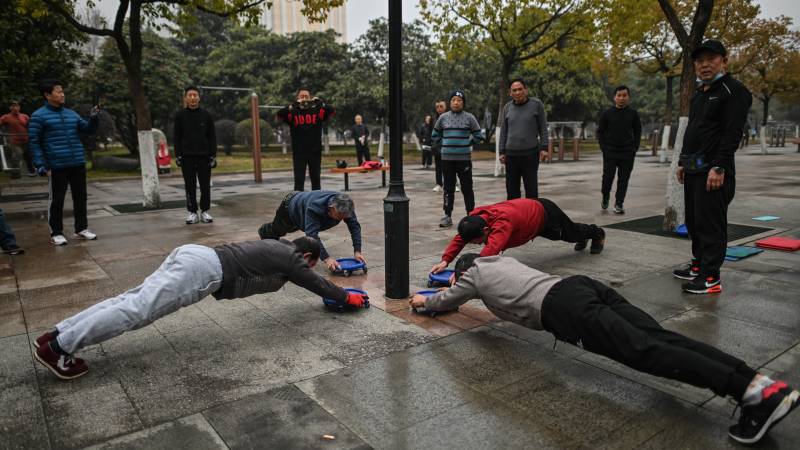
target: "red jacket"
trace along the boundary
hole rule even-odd
[[[504,250],[522,245],[536,237],[544,227],[545,217],[544,207],[538,200],[530,199],[515,199],[491,205],[476,207],[469,215],[474,216],[480,216],[486,221],[490,230],[486,245],[480,253],[480,257],[497,255]],[[467,243],[457,234],[443,253],[442,260],[451,263]]]

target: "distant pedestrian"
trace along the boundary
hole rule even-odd
[[[200,96],[199,89],[194,86],[188,86],[184,92],[184,108],[176,114],[174,122],[174,147],[176,158],[176,164],[181,168],[183,176],[188,214],[185,224],[208,223],[214,222],[209,212],[211,203],[210,195],[211,169],[217,166],[216,155],[217,146],[214,121],[209,111],[200,107]],[[198,205],[196,195],[198,181],[201,195],[200,202],[200,214],[198,218]]]
[[[0,207],[0,246],[5,254],[16,255],[23,254],[25,251],[17,244],[16,237],[11,227],[6,221],[5,215],[2,209]]]
[[[24,161],[27,169],[28,176],[36,176],[36,172],[33,165],[28,145],[29,138],[28,134],[29,116],[20,112],[20,103],[16,100],[10,101],[10,112],[4,115],[0,116],[0,126],[4,129],[8,136],[8,141],[10,149],[10,165],[13,170],[11,173],[12,178],[19,178],[22,167],[22,161]]]
[[[321,184],[320,178],[322,151],[322,136],[323,126],[335,113],[334,108],[319,97],[312,97],[308,89],[302,88],[297,91],[296,101],[280,110],[277,114],[277,118],[289,126],[291,136],[294,179],[294,191],[303,191],[307,166],[312,190],[321,190]]]
[[[625,214],[624,204],[630,176],[633,169],[636,154],[639,148],[641,140],[641,122],[637,111],[629,106],[630,100],[630,91],[627,86],[621,85],[614,90],[614,106],[606,110],[602,113],[598,122],[597,135],[603,157],[602,192],[601,209],[606,210],[609,205],[610,193],[615,174],[617,174],[617,186],[613,211],[617,214]]]
[[[465,103],[465,93],[460,90],[454,90],[450,96],[450,111],[446,112],[440,116],[434,126],[432,134],[433,142],[441,147],[444,198],[443,207],[445,214],[438,225],[443,228],[452,226],[452,213],[455,195],[456,177],[460,181],[462,194],[464,198],[466,213],[469,214],[475,206],[474,192],[472,186],[472,165],[471,156],[473,144],[480,142],[486,138],[475,116],[468,112],[464,111]]]
[[[354,119],[354,124],[351,130],[352,136],[355,141],[356,153],[359,167],[365,161],[371,160],[369,149],[369,129],[363,123],[363,117],[359,114],[357,114]]]
[[[29,141],[33,162],[40,176],[49,176],[49,198],[48,220],[52,243],[57,246],[66,245],[68,241],[63,234],[63,210],[65,197],[68,185],[71,192],[73,204],[75,239],[95,240],[98,236],[88,229],[87,206],[86,163],[83,147],[79,138],[78,132],[91,134],[97,131],[99,107],[95,106],[92,110],[88,121],[82,118],[75,111],[64,107],[65,95],[61,83],[55,80],[45,80],[40,83],[40,91],[46,101],[45,105],[36,110],[31,117],[29,127]]]
[[[432,140],[431,149],[433,155],[435,168],[435,180],[436,184],[432,191],[436,192],[441,192],[443,184],[443,179],[441,159],[441,141],[436,141]],[[439,117],[447,111],[447,101],[439,99],[435,104],[435,117],[433,117],[433,123],[435,124]]]
[[[547,159],[548,128],[544,106],[539,99],[528,96],[528,90],[525,83],[521,78],[512,80],[509,91],[512,100],[505,105],[503,109],[499,148],[500,160],[506,167],[506,188],[508,201],[521,197],[520,182],[521,178],[525,188],[525,198],[538,198],[538,172],[539,162]]]
[[[422,167],[427,170],[433,163],[432,140],[433,123],[432,116],[426,115],[423,122],[418,129],[417,133],[417,137],[420,143],[422,152]]]

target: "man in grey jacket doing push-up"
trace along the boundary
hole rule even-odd
[[[475,254],[465,254],[457,260],[450,287],[427,298],[418,294],[409,300],[412,307],[423,307],[431,311],[448,311],[474,298],[481,299],[490,311],[500,318],[532,329],[548,331],[558,339],[612,359],[639,371],[709,389],[721,396],[729,395],[742,406],[739,423],[730,427],[728,435],[741,443],[753,443],[759,441],[767,431],[797,406],[800,393],[781,381],[759,374],[743,361],[716,348],[662,328],[658,322],[642,310],[632,305],[616,291],[595,280],[585,276],[560,277],[535,270],[509,257],[498,256],[480,257]]]
[[[157,270],[140,285],[113,298],[108,299],[56,324],[54,329],[43,334],[35,340],[36,351],[35,358],[61,379],[75,379],[89,371],[84,360],[71,356],[77,351],[89,345],[100,343],[128,331],[140,328],[183,307],[196,303],[211,294],[218,300],[240,298],[279,290],[288,281],[319,295],[357,308],[364,307],[367,297],[361,294],[349,293],[312,271],[319,257],[320,245],[316,239],[305,236],[291,242],[284,240],[251,241],[227,244],[212,248],[199,245],[184,245],[172,251]]]

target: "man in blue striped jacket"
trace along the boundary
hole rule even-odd
[[[444,209],[445,215],[440,222],[439,227],[452,227],[452,213],[455,193],[456,177],[459,179],[467,213],[468,214],[474,209],[475,203],[472,185],[472,171],[471,154],[473,144],[482,141],[485,137],[475,116],[468,112],[464,111],[465,103],[465,94],[460,90],[454,90],[449,97],[450,110],[442,114],[437,120],[432,133],[432,138],[434,145],[440,145],[443,177]]]
[[[64,107],[65,97],[61,83],[55,80],[45,80],[40,83],[40,91],[46,101],[45,105],[34,112],[29,123],[29,143],[34,165],[41,176],[49,175],[49,190],[50,196],[48,218],[51,234],[51,242],[55,245],[66,245],[68,241],[63,234],[63,224],[62,220],[65,195],[68,185],[72,193],[75,227],[75,239],[95,240],[97,236],[88,229],[86,175],[84,149],[79,138],[78,132],[93,134],[98,127],[98,107],[93,108],[89,121],[82,118],[74,111]]]

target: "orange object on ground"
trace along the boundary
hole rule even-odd
[[[780,250],[787,251],[796,251],[800,249],[800,239],[774,236],[756,241],[756,246],[763,248]]]

